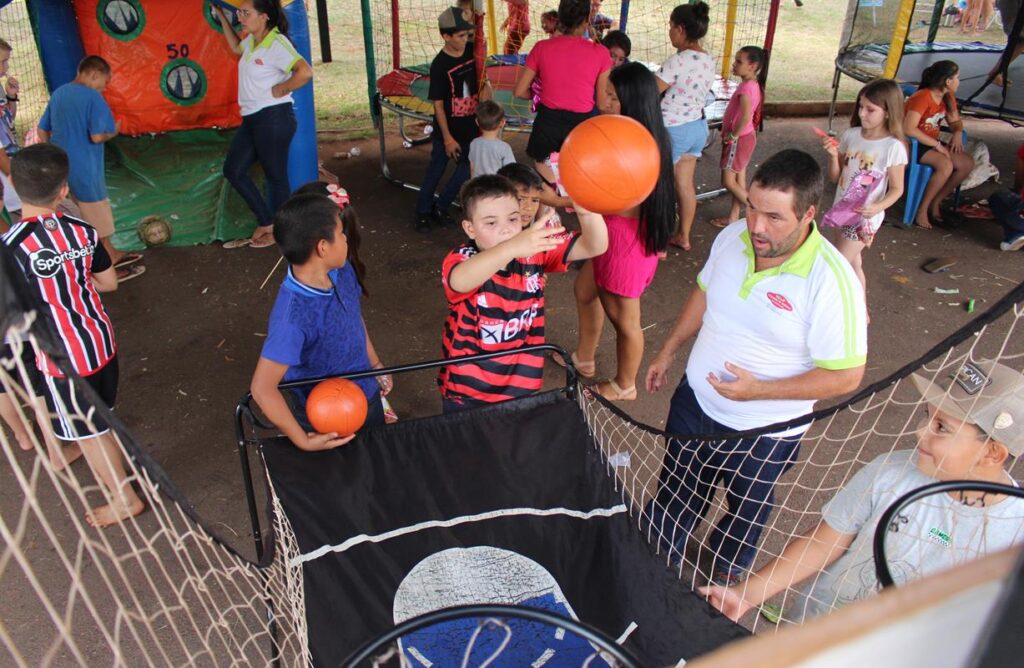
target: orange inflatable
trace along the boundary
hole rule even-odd
[[[660,153],[653,136],[642,124],[631,118],[619,115],[601,115],[590,118],[574,128],[563,143],[558,159],[559,177],[570,197],[581,206],[597,213],[608,214],[618,213],[642,203],[655,188],[660,168]]]
[[[73,0],[85,53],[102,57],[112,65],[113,77],[104,94],[121,126],[122,133],[133,135],[199,128],[238,126],[241,122],[237,102],[237,58],[228,48],[209,0]]]

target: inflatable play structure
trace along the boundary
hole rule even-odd
[[[382,172],[388,181],[417,190],[416,186],[394,178],[388,165],[383,118],[385,110],[396,114],[400,136],[409,146],[428,141],[428,137],[405,130],[407,121],[431,122],[433,107],[428,97],[430,64],[441,45],[436,19],[444,5],[416,0],[361,0],[370,111],[379,134]],[[478,71],[485,70],[498,102],[505,108],[508,130],[530,131],[533,115],[530,101],[513,98],[512,92],[518,73],[534,43],[547,37],[541,28],[541,14],[550,7],[543,3],[530,3],[531,31],[517,54],[504,54],[501,28],[508,15],[508,3],[494,0],[474,0],[478,11],[475,49]],[[712,3],[711,24],[702,44],[714,56],[720,73],[705,113],[713,128],[720,121],[736,83],[728,79],[734,52],[743,45],[762,45],[770,54],[781,0],[728,0],[722,3]],[[647,0],[640,2],[609,0],[599,7],[608,25],[626,31],[632,42],[631,59],[655,68],[674,52],[667,36],[668,18],[677,1]],[[767,66],[762,71],[762,83],[766,82]]]
[[[1010,35],[1020,35],[1023,0],[1008,0],[997,3],[997,7],[1008,11],[1005,17],[997,10],[985,24],[961,31],[961,22],[966,16],[956,0],[849,0],[839,51],[835,63],[831,118],[833,114],[841,76],[846,75],[864,83],[878,77],[895,79],[911,92],[919,82],[922,71],[932,63],[941,60],[953,60],[959,64],[961,84],[957,94],[964,113],[1019,122],[1024,121],[1024,90],[1019,86],[1000,87],[991,83],[988,75],[1001,64],[1001,56],[1012,54],[1018,39],[1009,40],[1003,26],[1012,26],[1016,17],[1016,30],[1011,30]],[[1006,63],[1009,81],[1024,81],[1024,60]],[[1008,9],[1017,8],[1017,17],[1011,16]]]
[[[241,123],[237,101],[237,60],[227,46],[209,0],[25,0],[47,93],[74,79],[79,60],[86,54],[100,55],[111,64],[114,75],[104,94],[120,124],[122,136],[110,142],[107,149],[107,181],[117,223],[116,244],[122,248],[138,248],[141,244],[135,228],[145,217],[156,216],[169,222],[173,231],[171,245],[189,245],[248,236],[256,220],[220,173],[233,129]],[[293,187],[316,179],[317,173],[315,118],[311,84],[294,93],[298,128],[290,149],[289,174]],[[305,58],[310,59],[309,27],[303,2],[284,1],[291,41]],[[3,3],[0,21],[25,10],[16,3]],[[232,2],[220,4],[233,14]]]

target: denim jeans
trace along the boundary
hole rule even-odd
[[[707,511],[719,480],[725,486],[728,511],[711,532],[708,548],[716,558],[711,572],[740,575],[752,565],[763,528],[773,508],[773,491],[776,480],[796,462],[801,437],[775,438],[762,436],[734,440],[682,441],[677,437],[670,438],[659,479],[659,487],[655,498],[647,507],[645,514],[651,521],[661,547],[671,553],[674,560],[682,559],[687,541]],[[703,412],[685,376],[672,397],[666,432],[684,437],[688,434],[729,434],[737,431],[715,421]]]
[[[288,199],[291,191],[288,175],[288,155],[291,142],[296,130],[296,121],[292,103],[285,103],[264,108],[256,113],[242,117],[242,122],[231,142],[223,169],[224,176],[240,195],[255,215],[260,226],[272,225],[274,212]],[[249,175],[249,168],[258,161],[266,177],[269,202],[267,202]]]
[[[432,149],[430,159],[416,202],[416,215],[428,215],[432,209],[434,195],[447,167],[449,159],[445,151],[442,133],[438,130],[432,134]],[[470,174],[469,143],[460,144],[460,156],[456,163],[455,170],[440,195],[437,202],[438,208],[443,211],[447,209],[458,195],[462,186],[468,179]]]
[[[1003,241],[1009,243],[1024,234],[1024,216],[1022,216],[1022,209],[1024,203],[1019,195],[1011,191],[1005,191],[1001,190],[989,196],[989,203],[996,220],[1003,229]]]

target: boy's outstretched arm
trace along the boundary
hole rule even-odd
[[[568,255],[568,262],[588,259],[602,254],[607,251],[608,243],[607,226],[602,215],[594,213],[580,207],[577,203],[573,201],[572,206],[576,211],[581,225],[581,233],[580,237],[573,246]]]
[[[798,583],[820,571],[834,562],[849,548],[857,534],[843,534],[832,528],[823,519],[815,528],[790,542],[781,554],[748,578],[745,582],[729,587],[714,585],[698,588],[699,592],[708,598],[709,602],[736,623],[747,612],[779,592]]]
[[[563,241],[560,237],[565,231],[561,225],[546,228],[543,221],[535,221],[532,225],[513,237],[488,249],[479,252],[452,268],[448,276],[448,286],[457,293],[470,292],[477,289],[515,258],[526,257],[554,249]]]
[[[292,413],[278,386],[289,367],[260,356],[251,383],[250,390],[253,397],[264,414],[291,442],[301,449],[311,451],[331,449],[346,444],[356,436],[339,437],[337,433],[320,434],[311,432],[307,434],[298,423]]]

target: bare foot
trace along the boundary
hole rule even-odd
[[[928,218],[927,214],[923,215],[925,216],[918,215],[915,220],[915,225],[923,229],[934,229]]]
[[[49,448],[50,461],[51,465],[55,471],[61,471],[83,455],[79,442],[76,441],[65,444],[58,445],[59,451],[55,452],[53,448]]]
[[[732,219],[728,217],[716,217],[718,218],[713,218],[708,221],[712,226],[720,228],[724,228],[739,219]]]
[[[144,503],[136,497],[134,502],[127,504],[110,504],[95,508],[86,513],[85,518],[88,524],[96,528],[103,528],[118,523],[142,513],[146,507]]]
[[[27,432],[15,433],[15,438],[20,448],[24,451],[29,451],[35,449],[30,435]]]

